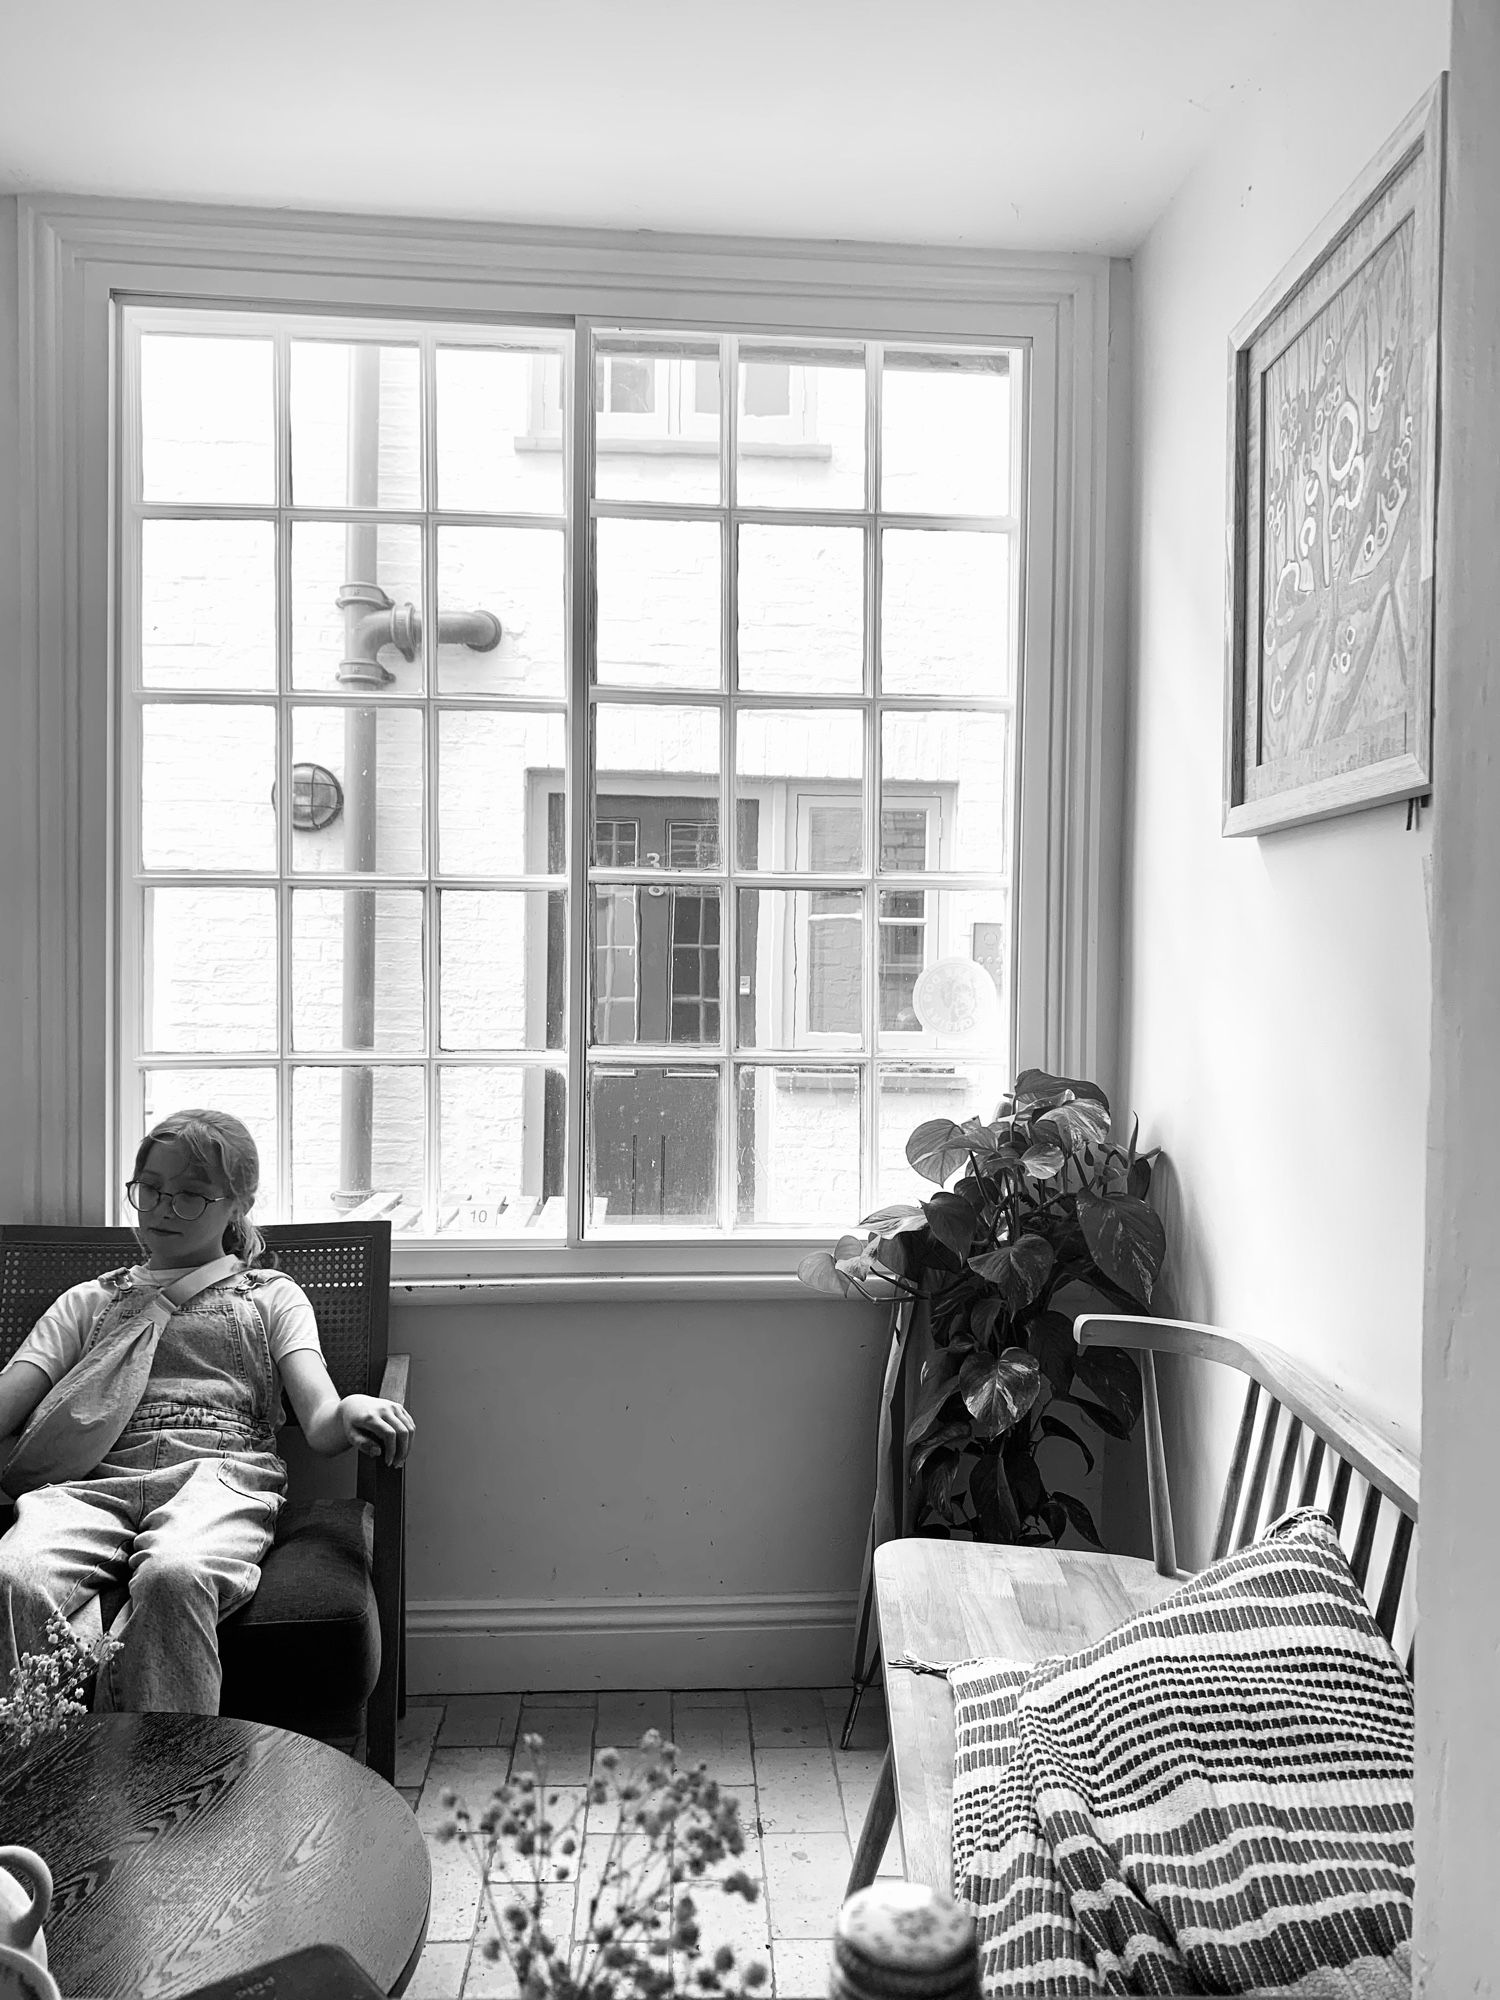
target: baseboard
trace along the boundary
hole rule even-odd
[[[411,1602],[407,1610],[408,1684],[412,1694],[450,1694],[541,1689],[785,1687],[841,1684],[849,1678],[857,1605],[855,1592],[696,1597],[459,1600]]]

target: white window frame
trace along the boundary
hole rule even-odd
[[[1124,278],[1102,258],[669,237],[353,218],[23,195],[19,213],[22,579],[19,715],[36,731],[36,785],[15,810],[23,835],[14,905],[20,934],[38,943],[21,975],[20,1039],[33,1066],[23,1148],[27,1213],[52,1222],[96,1221],[118,1213],[124,1136],[115,1130],[112,1056],[117,953],[117,709],[110,635],[119,568],[110,507],[118,435],[112,380],[117,303],[128,300],[417,319],[448,314],[536,323],[630,322],[761,335],[1018,344],[1027,348],[1030,396],[1026,467],[1029,559],[1019,601],[1026,671],[1017,741],[1014,1045],[1022,1061],[1113,1081],[1121,699],[1116,655],[1123,641],[1123,557],[1106,558],[1105,505],[1124,504],[1113,471],[1124,433]],[[395,1277],[786,1272],[801,1240],[674,1242],[664,1235],[649,1242],[520,1246],[486,1241],[400,1245]],[[584,1020],[583,967],[569,965],[571,1019]],[[582,839],[583,786],[572,783],[574,843]]]

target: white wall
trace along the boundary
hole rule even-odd
[[[852,1302],[641,1300],[616,1286],[617,1304],[407,1304],[394,1292],[391,1348],[412,1354],[410,1402],[420,1430],[409,1473],[409,1674],[414,1690],[614,1686],[812,1685],[842,1682],[850,1672],[854,1610],[874,1477],[875,1418],[886,1349],[885,1313]]]
[[[1338,9],[1307,9],[1298,54],[1255,91],[1150,233],[1136,261],[1136,552],[1125,878],[1124,1097],[1171,1160],[1160,1186],[1173,1247],[1175,1310],[1265,1336],[1304,1354],[1416,1440],[1419,1401],[1430,946],[1424,883],[1431,826],[1408,832],[1404,805],[1375,809],[1254,839],[1220,837],[1224,637],[1227,346],[1230,331],[1447,63],[1447,0],[1368,0],[1354,34]],[[1185,1560],[1199,1559],[1210,1474],[1186,1465],[1198,1485],[1186,1508]]]

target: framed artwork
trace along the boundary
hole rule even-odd
[[[1236,329],[1230,343],[1230,471],[1224,834],[1258,833],[1426,792],[1430,789],[1438,327],[1445,78],[1439,81]]]

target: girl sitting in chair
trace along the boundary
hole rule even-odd
[[[191,1109],[161,1121],[143,1138],[128,1189],[146,1262],[69,1289],[41,1318],[0,1375],[0,1448],[19,1431],[8,1461],[0,1457],[0,1484],[18,1499],[16,1522],[0,1539],[0,1689],[25,1653],[45,1650],[48,1618],[72,1615],[103,1587],[125,1584],[130,1599],[114,1630],[122,1646],[101,1671],[95,1705],[126,1710],[217,1713],[221,1678],[216,1625],[254,1594],[284,1494],[285,1469],[274,1444],[283,1388],[314,1451],[331,1456],[349,1447],[404,1463],[415,1424],[399,1403],[366,1395],[339,1396],[323,1360],[312,1306],[299,1285],[264,1266],[268,1255],[249,1215],[260,1181],[257,1148],[244,1124],[223,1112]]]

